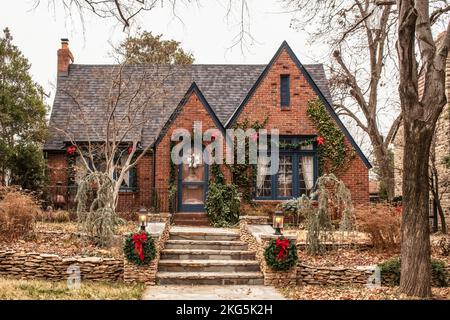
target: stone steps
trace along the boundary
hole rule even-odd
[[[219,241],[240,241],[239,234],[232,232],[227,232],[211,233],[200,231],[189,233],[177,231],[170,233],[170,240],[196,240]]]
[[[263,284],[263,276],[260,270],[259,265],[255,258],[255,253],[248,250],[247,243],[240,241],[239,232],[216,228],[185,227],[173,226],[165,247],[161,252],[156,279],[157,284],[204,285],[219,285],[223,284],[236,285]]]
[[[254,260],[161,260],[159,264],[158,271],[165,272],[225,272],[229,273],[238,272],[257,272],[260,270],[258,262]]]
[[[183,212],[179,212],[174,215],[173,221],[175,225],[184,226],[210,226],[210,223],[208,217],[205,212],[199,212],[189,213]]]
[[[187,249],[165,249],[161,251],[161,259],[176,260],[197,260],[201,259],[214,260],[250,260],[255,259],[255,253],[251,251],[245,250],[221,250]]]
[[[167,240],[165,248],[168,249],[185,249],[194,248],[198,249],[221,250],[247,250],[248,247],[246,243],[241,241],[217,240]]]
[[[156,276],[156,280],[158,284],[163,285],[175,284],[180,285],[264,285],[264,280],[261,272],[185,272],[158,272]]]

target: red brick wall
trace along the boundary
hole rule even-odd
[[[136,211],[142,206],[149,208],[151,204],[152,168],[153,159],[151,154],[146,154],[137,164],[137,192],[123,192],[119,194],[118,211],[124,212],[127,211]],[[49,153],[47,159],[47,167],[49,179],[50,192],[52,196],[52,200],[56,196],[57,188],[55,188],[58,182],[61,182],[63,187],[58,192],[66,193],[68,182],[68,160],[66,154],[57,154]]]
[[[307,104],[309,100],[317,98],[316,94],[288,54],[284,49],[269,71],[243,109],[237,120],[239,122],[247,118],[251,123],[257,120],[262,121],[268,116],[268,120],[267,129],[279,129],[280,135],[302,135],[317,134],[317,130],[312,122],[307,115]],[[348,170],[343,174],[340,177],[352,193],[352,198],[355,203],[365,203],[369,201],[368,178],[368,170],[360,158],[357,155],[352,162]],[[281,109],[280,102],[280,74],[290,74],[290,109]]]
[[[211,128],[217,128],[210,114],[199,99],[196,94],[191,94],[180,112],[176,118],[172,123],[163,138],[157,146],[156,151],[156,187],[163,190],[168,188],[170,181],[169,177],[170,169],[170,140],[173,131],[178,128],[183,128],[192,133],[194,121],[202,121],[202,128],[203,132]],[[225,173],[225,177],[229,179],[230,175],[223,165],[222,169]],[[169,210],[165,207],[160,210]],[[225,149],[225,142],[224,144],[224,151]]]

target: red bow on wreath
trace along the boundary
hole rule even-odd
[[[279,238],[277,239],[275,244],[277,249],[278,249],[278,253],[277,258],[278,260],[282,260],[286,257],[287,253],[287,249],[290,243],[288,238],[287,240],[286,238],[282,240]]]
[[[318,136],[316,139],[318,145],[322,145],[324,144],[324,140],[325,140],[323,136]]]
[[[71,146],[67,148],[67,152],[69,155],[73,155],[76,151],[77,150],[76,146]]]
[[[138,254],[141,261],[142,261],[145,259],[143,251],[143,245],[147,240],[147,235],[144,233],[135,233],[132,238],[133,240],[136,253]]]

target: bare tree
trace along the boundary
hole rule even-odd
[[[173,73],[173,66],[167,65],[155,65],[144,67],[128,65],[125,62],[110,68],[105,68],[100,77],[106,84],[95,93],[96,97],[93,101],[91,95],[79,89],[77,83],[72,82],[68,85],[62,86],[61,93],[69,98],[71,106],[64,125],[57,128],[58,131],[62,132],[76,149],[79,160],[78,165],[82,167],[82,174],[97,172],[106,173],[113,181],[113,206],[114,212],[118,202],[119,192],[124,182],[125,177],[150,150],[151,144],[144,145],[142,141],[150,121],[154,120],[161,111],[154,106],[164,98],[165,91],[164,83]]]
[[[437,121],[446,103],[445,88],[445,63],[449,51],[450,41],[450,24],[447,19],[446,32],[438,42],[433,39],[431,28],[436,17],[449,10],[448,6],[430,12],[430,1],[397,0],[398,20],[398,36],[397,45],[400,80],[399,91],[403,118],[404,134],[403,187],[403,201],[401,262],[401,271],[400,288],[401,292],[411,295],[426,297],[431,295],[430,243],[428,214],[429,200],[429,164],[430,148]],[[419,94],[418,78],[423,76],[424,88],[423,94]]]
[[[440,219],[441,225],[441,232],[446,234],[447,232],[445,217],[441,201],[444,194],[449,190],[450,186],[450,182],[448,177],[441,177],[438,170],[436,162],[436,137],[434,137],[431,148],[430,153],[430,188],[437,210]]]
[[[373,154],[382,185],[386,188],[388,198],[392,199],[394,195],[394,169],[389,153],[389,148],[392,138],[402,119],[401,113],[394,117],[390,126],[386,126],[384,119],[396,113],[395,107],[398,103],[395,92],[388,92],[393,88],[388,83],[397,82],[395,75],[387,70],[396,67],[391,50],[394,46],[396,18],[395,10],[390,4],[379,8],[374,1],[364,0],[326,1],[294,0],[285,0],[287,6],[296,12],[301,14],[301,19],[295,17],[293,21],[297,29],[304,30],[310,30],[310,38],[317,42],[324,42],[331,47],[333,59],[330,68],[331,73],[330,84],[333,90],[334,106],[338,114],[349,118],[368,135],[373,149]],[[385,107],[390,115],[382,114]],[[383,129],[387,130],[387,134],[383,135]]]

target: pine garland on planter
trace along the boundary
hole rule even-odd
[[[128,234],[124,241],[123,252],[124,250],[124,255],[127,259],[130,262],[137,265],[147,265],[154,259],[156,255],[156,251],[155,247],[154,242],[151,236],[148,232],[143,231],[139,233],[132,233]]]
[[[285,271],[290,269],[295,266],[295,265],[298,260],[297,248],[295,242],[287,238],[280,236],[279,238],[270,240],[268,245],[265,250],[264,255],[267,265],[272,269],[278,271]]]

